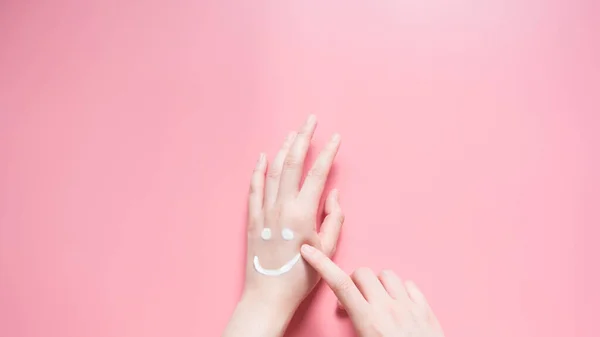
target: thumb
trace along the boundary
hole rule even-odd
[[[329,258],[319,250],[309,245],[305,244],[301,248],[301,253],[306,262],[311,265],[329,286],[349,313],[350,314],[361,312],[368,304],[350,277]]]

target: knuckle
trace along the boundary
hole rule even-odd
[[[282,205],[282,219],[291,224],[298,224],[298,225],[307,223],[310,218],[310,214],[307,213],[305,207],[297,207],[293,204],[289,204],[285,203],[287,204]]]
[[[257,231],[257,227],[258,227],[256,223],[252,223],[250,220],[247,226],[248,238],[249,239],[252,237],[252,233],[255,233]]]
[[[267,176],[268,178],[275,179],[279,178],[281,175],[281,168],[275,167],[273,167],[268,171]]]
[[[252,173],[251,178],[251,184],[255,184],[259,183],[262,178],[263,178],[265,173],[263,169],[259,168],[255,168]]]
[[[333,287],[334,292],[338,293],[342,293],[342,294],[350,292],[353,286],[353,282],[350,278],[346,277],[346,278],[341,279],[336,282],[335,283]]]
[[[304,127],[306,128],[302,128],[297,135],[296,140],[296,141],[303,142],[309,139],[310,134],[311,130],[310,127]]]
[[[279,220],[281,210],[280,207],[272,207],[274,208],[269,208],[265,210],[263,216],[264,220],[262,220],[266,223],[275,223]]]
[[[310,170],[307,174],[308,177],[312,177],[314,178],[321,179],[325,177],[327,173],[327,170],[323,167],[319,165],[317,165],[310,169]]]
[[[249,232],[253,232],[261,225],[263,221],[262,214],[258,213],[250,213],[248,219],[248,224],[247,224]]]
[[[300,159],[294,155],[288,155],[284,161],[283,166],[284,170],[287,169],[296,169],[300,167],[301,165],[302,164]]]

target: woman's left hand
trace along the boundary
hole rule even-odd
[[[233,332],[241,319],[248,314],[239,311],[251,310],[270,320],[272,330],[259,332],[264,336],[275,336],[281,334],[297,308],[318,282],[320,276],[300,257],[300,248],[303,243],[307,243],[317,248],[329,256],[334,252],[344,218],[339,203],[339,196],[337,190],[332,190],[328,195],[325,202],[325,217],[317,233],[317,224],[319,203],[334,159],[340,144],[340,136],[334,134],[318,157],[301,185],[302,175],[306,157],[316,125],[316,117],[310,116],[298,133],[291,132],[267,171],[266,155],[261,154],[251,179],[248,219],[248,246],[246,264],[246,275],[243,296],[224,336],[238,336]],[[245,325],[245,336],[252,336]]]

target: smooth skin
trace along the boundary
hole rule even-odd
[[[301,251],[304,258],[318,272],[333,291],[351,319],[358,335],[362,337],[443,337],[443,331],[438,321],[423,295],[412,281],[403,282],[392,270],[384,270],[378,275],[368,268],[359,268],[350,277],[332,261],[320,251],[309,245],[303,245]]]
[[[277,337],[283,335],[295,311],[321,278],[330,286],[349,315],[359,336],[364,337],[380,336],[443,337],[441,328],[422,294],[412,282],[403,282],[391,271],[384,271],[378,275],[365,268],[358,269],[350,276],[341,270],[331,259],[335,251],[344,218],[339,202],[339,192],[334,189],[327,196],[324,210],[325,216],[317,232],[318,209],[328,176],[340,145],[339,134],[334,134],[318,156],[301,186],[302,175],[306,157],[317,123],[315,116],[311,115],[297,133],[291,131],[270,166],[264,154],[260,155],[252,175],[249,197],[248,212],[246,274],[243,294],[224,332],[223,337]],[[303,258],[288,272],[279,276],[269,276],[258,273],[253,266],[253,258],[257,255],[263,268],[277,269],[300,251]],[[293,241],[283,240],[280,234],[283,228],[291,229],[295,236]],[[271,228],[272,240],[261,240],[262,228]]]

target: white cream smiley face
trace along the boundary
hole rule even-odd
[[[271,276],[278,276],[290,271],[296,263],[300,260],[301,256],[298,252],[293,258],[277,269],[269,269],[263,268],[260,264],[258,256],[255,256],[253,262],[256,271],[264,275]],[[287,228],[283,228],[281,232],[281,236],[283,240],[290,241],[294,239],[294,233],[291,229]],[[271,240],[272,236],[272,232],[270,228],[264,228],[261,233],[261,238],[266,241]]]

